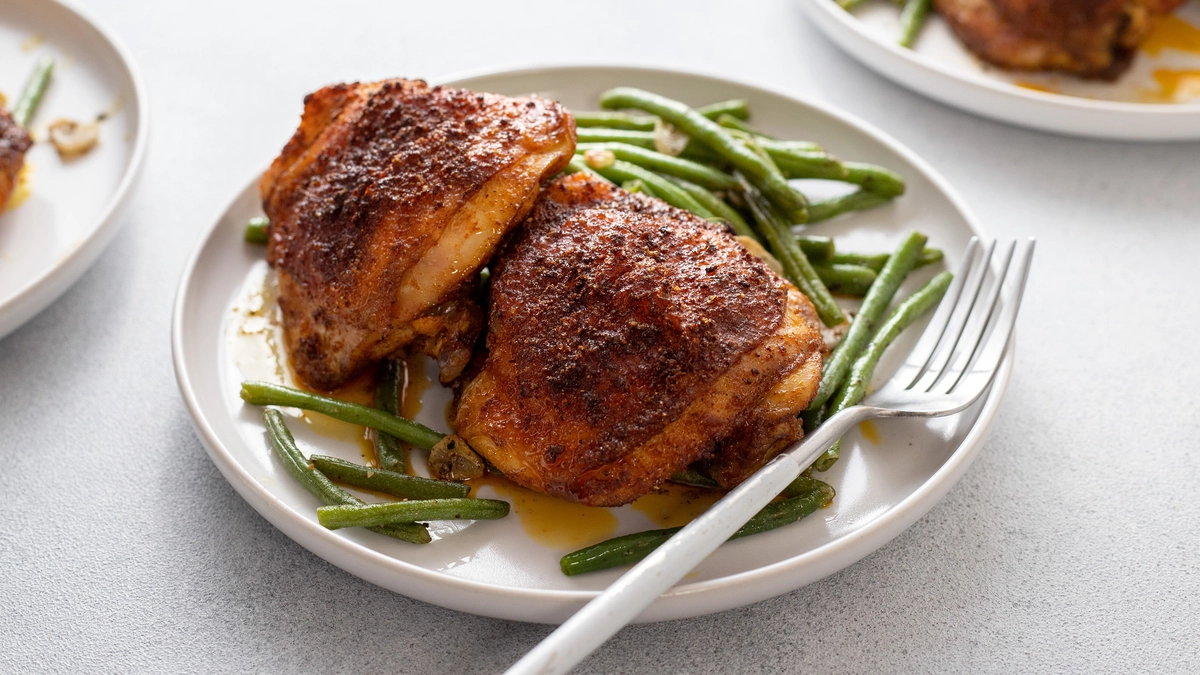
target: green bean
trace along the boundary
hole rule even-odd
[[[621,185],[622,189],[632,193],[640,193],[652,196],[656,196],[650,188],[640,179],[625,180]]]
[[[821,179],[843,181],[849,175],[845,166],[839,159],[822,151],[799,151],[774,149],[768,143],[762,145],[787,179]]]
[[[405,376],[405,370],[400,361],[393,359],[385,359],[379,369],[375,394],[375,407],[393,415],[399,415],[400,406]],[[404,449],[397,437],[382,431],[376,431],[375,447],[379,466],[383,469],[404,474],[407,469]]]
[[[866,190],[888,197],[895,197],[905,193],[906,186],[902,177],[886,168],[862,162],[843,162],[825,152],[796,145],[792,142],[761,139],[756,141],[771,157],[787,179],[818,179],[835,180],[858,185]]]
[[[845,315],[822,282],[800,248],[790,227],[782,222],[755,187],[746,182],[743,186],[743,194],[757,222],[759,231],[766,240],[772,253],[784,268],[785,276],[812,301],[822,322],[828,326],[838,325],[846,320]]]
[[[867,2],[867,0],[837,0],[837,4],[843,9],[848,12],[851,12]]]
[[[470,490],[469,486],[461,483],[433,480],[388,470],[363,466],[331,457],[317,455],[313,455],[308,459],[316,468],[332,480],[354,487],[372,490],[404,499],[430,499],[466,497]]]
[[[601,106],[605,108],[637,108],[656,114],[692,138],[705,144],[741,171],[795,222],[802,223],[807,219],[807,203],[803,195],[791,187],[783,176],[749,148],[729,135],[727,130],[685,104],[645,91],[620,86],[603,93],[600,99]]]
[[[816,491],[826,491],[832,495],[834,489],[824,482],[806,475],[802,474],[786,487],[780,495],[785,498],[793,498],[807,494]]]
[[[835,253],[835,245],[833,239],[825,236],[809,235],[801,235],[797,237],[797,241],[801,249],[809,260],[813,262],[819,261],[823,262],[829,260]]]
[[[748,101],[744,99],[733,99],[727,101],[719,102],[698,107],[696,111],[705,117],[713,120],[717,119],[723,115],[727,115],[736,119],[745,120],[749,119],[750,114]]]
[[[602,169],[595,169],[598,173],[611,180],[618,183],[634,179],[642,180],[653,192],[657,196],[669,204],[691,212],[703,218],[713,217],[712,213],[705,208],[685,191],[664,178],[637,165],[617,159],[612,165]]]
[[[632,130],[613,129],[596,127],[577,129],[577,143],[621,143],[656,151],[657,147],[655,133]],[[717,163],[724,161],[715,153],[703,144],[692,139],[678,156],[700,162]]]
[[[868,267],[853,265],[832,264],[834,265],[814,265],[815,271],[831,292],[857,297],[861,297],[865,295],[877,277],[877,273]]]
[[[587,165],[581,156],[576,155],[572,157],[567,166],[562,172],[566,174],[585,173],[597,179],[606,183],[613,183]]]
[[[27,81],[12,111],[12,118],[23,127],[28,128],[40,104],[52,77],[55,65],[54,59],[47,57],[42,57],[35,65],[34,69]]]
[[[317,470],[305,459],[297,446],[280,413],[275,410],[267,410],[264,414],[267,431],[278,456],[289,472],[311,493],[326,505],[361,505],[364,503],[332,483],[324,474]],[[370,529],[380,534],[412,543],[422,544],[431,542],[427,527],[417,524],[405,524],[393,526],[383,526]]]
[[[591,128],[600,127],[625,130],[654,132],[659,117],[651,115],[632,115],[627,113],[610,111],[572,111],[577,128]],[[741,98],[700,107],[696,109],[710,119],[725,117],[739,122],[749,117],[748,103]]]
[[[929,248],[924,248],[915,266],[917,267],[921,267],[939,262],[944,258],[944,253],[941,249]]]
[[[683,527],[647,531],[614,538],[567,554],[560,561],[560,567],[563,573],[570,576],[636,563],[647,556]],[[835,497],[833,488],[819,481],[812,481],[819,485],[800,495],[784,500],[770,503],[731,536],[730,540],[752,535],[793,523],[809,515],[830,502]]]
[[[605,127],[603,128],[654,132],[658,118],[651,116],[637,116],[626,113],[609,111],[586,111],[572,113],[575,119],[577,128]]]
[[[269,243],[268,232],[269,220],[264,217],[254,217],[249,220],[245,229],[244,236],[244,240],[248,243],[262,245]]]
[[[721,198],[704,188],[688,181],[677,177],[667,177],[674,183],[690,195],[717,218],[724,220],[737,235],[750,237],[757,240],[758,236],[745,220],[740,213]]]
[[[855,191],[843,196],[812,203],[809,210],[810,217],[808,223],[820,222],[851,211],[870,209],[888,202],[891,198],[861,188]]]
[[[803,429],[805,434],[811,433],[815,429],[827,419],[828,405],[823,405],[817,408],[805,410],[801,415],[803,423]]]
[[[858,185],[865,190],[887,197],[895,197],[904,193],[906,189],[905,181],[897,174],[885,168],[871,164],[847,161],[842,163],[848,172],[842,181]]]
[[[711,190],[733,189],[738,187],[738,182],[729,174],[700,163],[632,145],[621,143],[579,143],[577,147],[577,153],[593,150],[605,150],[611,152],[618,159],[630,162],[652,171],[685,179]]]
[[[819,144],[807,141],[781,140],[756,132],[747,132],[741,128],[727,127],[727,131],[732,137],[744,141],[754,141],[768,151],[774,159],[787,153],[799,153],[801,157],[806,154],[823,157],[831,160],[835,163],[838,161],[823,150]]]
[[[351,527],[370,527],[440,520],[489,520],[502,518],[508,515],[510,508],[509,502],[499,500],[452,498],[380,503],[367,505],[334,505],[317,508],[319,524],[331,530]]]
[[[659,123],[659,118],[654,115],[632,115],[628,113],[617,113],[610,110],[583,110],[583,112],[572,112],[577,129],[588,129],[600,126],[610,129],[620,129],[628,131],[653,131]],[[742,97],[735,100],[709,104],[696,109],[705,117],[711,119],[727,118],[736,121],[740,121],[750,118],[750,106]]]
[[[952,273],[945,271],[936,276],[897,307],[876,333],[859,358],[855,360],[845,383],[831,401],[830,410],[831,415],[859,403],[863,398],[876,366],[885,351],[900,333],[941,300],[953,279]],[[827,471],[840,456],[840,438],[813,465],[817,471]]]
[[[809,406],[809,410],[818,408],[831,398],[845,379],[850,368],[865,347],[900,285],[913,267],[927,240],[926,236],[914,230],[907,235],[892,255],[864,298],[859,311],[842,341],[825,362],[818,391]]]
[[[877,272],[881,271],[890,257],[888,253],[869,254],[846,252],[835,252],[828,262],[835,264],[857,265],[871,268]],[[943,250],[931,248],[924,248],[914,267],[921,267],[941,261],[944,256]]]
[[[713,479],[697,471],[690,469],[685,470],[673,473],[669,480],[675,483],[695,487],[710,489],[720,489],[719,483]]]
[[[420,424],[374,408],[335,399],[272,383],[247,381],[242,383],[240,395],[243,400],[252,405],[264,406],[269,405],[300,408],[315,411],[343,421],[368,427],[388,433],[414,446],[424,449],[432,448],[444,435]]]
[[[723,114],[716,118],[717,123],[721,126],[727,129],[736,130],[747,134],[751,134],[760,138],[773,140],[773,137],[767,135],[759,131],[749,124],[742,120],[727,114]]]
[[[900,17],[901,33],[899,43],[906,48],[911,48],[915,42],[926,20],[931,9],[932,0],[907,0],[903,6]]]

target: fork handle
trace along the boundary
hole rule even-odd
[[[853,406],[836,414],[801,441],[791,446],[659,547],[564,623],[508,670],[507,675],[545,675],[565,673],[628,623],[711,553],[768,503],[854,424],[878,415],[879,409],[862,406]]]

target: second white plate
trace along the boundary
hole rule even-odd
[[[137,178],[148,140],[148,108],[142,82],[130,55],[113,34],[80,11],[53,0],[4,0],[0,5],[0,89],[12,105],[38,58],[51,55],[56,61],[53,79],[31,126],[37,142],[25,156],[27,191],[6,207],[0,203],[0,339],[46,307],[76,281],[97,258],[118,231],[122,209]],[[89,122],[103,112],[99,144],[84,157],[62,161],[46,139],[46,127],[58,117]]]
[[[799,0],[812,22],[839,46],[863,64],[899,84],[954,107],[1005,122],[1058,133],[1111,139],[1164,141],[1200,139],[1200,98],[1178,103],[1138,102],[1152,100],[1161,84],[1155,81],[1155,72],[1192,77],[1200,85],[1200,54],[1167,48],[1154,56],[1139,52],[1130,71],[1115,83],[1088,82],[1065,76],[1011,73],[985,66],[965,48],[940,17],[932,14],[914,50],[897,45],[899,30],[898,9],[889,3],[868,4],[851,14],[840,8],[834,0]],[[1200,23],[1200,2],[1186,3],[1172,19],[1182,31]]]
[[[560,623],[622,573],[620,569],[568,578],[557,567],[561,554],[610,536],[663,526],[642,508],[586,509],[560,501],[548,512],[535,495],[485,486],[481,494],[512,500],[515,512],[507,519],[456,526],[436,524],[437,541],[425,546],[408,545],[362,530],[327,531],[316,522],[317,501],[292,479],[273,455],[264,434],[261,410],[243,405],[237,394],[242,379],[279,379],[285,372],[270,365],[269,345],[271,298],[261,292],[266,267],[263,248],[242,243],[246,219],[261,214],[256,177],[226,208],[196,252],[182,278],[173,321],[173,355],[180,388],[202,442],[225,477],[252,506],[285,533],[321,557],[362,578],[412,597],[463,611],[525,621]],[[961,476],[981,446],[1007,383],[1012,361],[1010,354],[989,395],[966,413],[937,421],[893,420],[878,423],[879,439],[869,440],[857,431],[848,436],[841,461],[823,477],[839,491],[833,505],[794,525],[723,546],[640,617],[642,621],[688,617],[744,605],[786,592],[835,572],[877,549],[922,516]],[[843,113],[760,87],[701,75],[637,68],[605,67],[562,67],[495,73],[454,80],[456,86],[511,95],[537,93],[555,98],[575,110],[594,109],[599,92],[617,85],[640,87],[697,104],[741,97],[749,100],[756,125],[783,137],[816,140],[842,157],[882,164],[905,175],[908,193],[890,205],[822,224],[813,231],[835,236],[849,249],[888,252],[909,229],[919,228],[954,261],[980,227],[943,179],[917,157],[877,131]],[[362,461],[362,429],[332,429],[318,415],[288,420],[303,450]],[[425,397],[417,421],[445,431],[446,392],[436,388]],[[902,338],[878,373],[887,378],[923,328],[917,325]],[[929,267],[912,276],[900,294],[909,294],[938,270]]]

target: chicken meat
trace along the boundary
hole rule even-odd
[[[812,303],[721,227],[647,196],[627,192],[584,173],[559,178],[545,189],[527,220],[505,240],[493,261],[485,346],[460,381],[455,421],[456,432],[506,476],[525,487],[594,506],[620,505],[634,500],[676,472],[700,460],[726,487],[737,483],[802,433],[798,416],[816,393],[824,347]]]
[[[1138,47],[1146,38],[1158,19],[1177,8],[1183,0],[934,0],[935,6],[967,47],[984,60],[1004,68],[1031,71],[1046,70],[1063,71],[1087,78],[1114,79],[1127,69]]]
[[[468,361],[482,323],[482,312],[471,297],[479,273],[503,235],[529,212],[544,179],[560,171],[573,155],[575,140],[573,117],[556,102],[536,97],[516,98],[429,85],[421,81],[395,79],[372,83],[338,84],[309,94],[298,130],[261,180],[260,191],[269,226],[268,262],[278,272],[285,342],[295,370],[308,385],[323,389],[336,388],[381,359],[408,347],[437,358],[443,382],[453,379]]]
[[[0,107],[0,213],[2,213],[18,181],[19,175],[24,163],[24,155],[32,145],[32,140],[26,129],[16,122],[9,112]]]

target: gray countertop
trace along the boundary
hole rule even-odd
[[[0,496],[0,670],[7,672],[497,672],[535,644],[550,628],[477,617],[414,601],[362,581],[317,558],[266,523],[222,478],[193,434],[170,364],[169,321],[176,284],[191,249],[232,194],[273,157],[294,128],[303,94],[331,81],[403,75],[437,78],[462,70],[509,65],[598,62],[683,67],[771,85],[843,107],[895,136],[947,176],[995,236],[1038,236],[1039,250],[1020,324],[1016,366],[993,435],[966,476],[928,515],[870,557],[818,583],[756,605],[690,620],[630,627],[580,666],[580,673],[1196,671],[1200,666],[1200,360],[1195,356],[1200,319],[1193,290],[1200,258],[1200,143],[1127,144],[1053,136],[995,123],[939,105],[877,77],[842,54],[807,22],[796,2],[422,3],[91,0],[86,4],[122,36],[141,65],[150,93],[152,128],[148,164],[122,232],[94,267],[57,302],[0,343]]]

